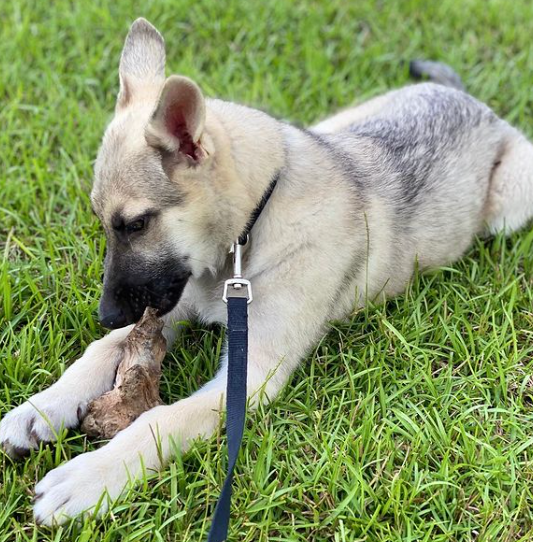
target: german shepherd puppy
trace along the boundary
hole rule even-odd
[[[171,344],[176,322],[195,318],[207,323],[226,323],[226,308],[222,300],[223,282],[232,276],[230,246],[243,232],[274,179],[278,181],[250,234],[250,241],[244,248],[244,276],[252,281],[255,301],[249,306],[249,365],[248,388],[251,404],[275,397],[307,352],[327,330],[329,320],[345,317],[357,306],[403,292],[415,268],[447,265],[463,255],[475,236],[519,229],[533,215],[533,148],[523,135],[465,92],[442,84],[423,83],[395,90],[307,129],[301,129],[244,106],[204,97],[197,84],[182,75],[165,78],[164,39],[148,21],[139,18],[130,28],[119,64],[120,88],[114,118],[106,130],[96,163],[92,203],[108,237],[100,320],[115,331],[94,342],[58,382],[6,415],[1,422],[0,441],[10,455],[19,456],[52,439],[60,427],[75,428],[90,401],[112,387],[124,339],[147,306],[156,307],[166,320],[166,337]],[[100,512],[146,469],[160,469],[177,443],[184,452],[196,437],[210,437],[217,427],[224,402],[227,359],[223,355],[217,376],[189,398],[148,411],[99,450],[81,455],[50,472],[36,487],[35,516],[39,523],[50,524],[95,508],[105,490],[108,498],[100,502]]]

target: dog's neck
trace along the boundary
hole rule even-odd
[[[234,241],[244,232],[254,212],[269,189],[273,180],[284,166],[285,162],[284,142],[282,130],[283,124],[262,112],[239,105],[218,100],[208,100],[207,127],[214,142],[217,164],[217,175],[222,186],[221,197],[224,201],[216,202],[225,211],[226,231],[231,237],[222,241],[226,245]]]

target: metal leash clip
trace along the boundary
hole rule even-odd
[[[229,252],[233,255],[233,278],[226,280],[224,285],[223,300],[226,304],[229,297],[234,298],[247,298],[247,304],[250,304],[253,300],[252,289],[250,281],[242,278],[242,247],[248,243],[248,236],[246,236],[246,240],[242,245],[238,240],[233,243]]]

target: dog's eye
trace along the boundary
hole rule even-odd
[[[140,218],[130,223],[126,224],[125,229],[128,234],[136,233],[137,232],[142,231],[145,227],[145,220],[144,218]]]

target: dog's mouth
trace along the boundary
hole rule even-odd
[[[100,301],[99,316],[100,321],[103,326],[112,329],[120,328],[137,322],[142,316],[147,306],[155,309],[158,317],[164,316],[175,308],[179,301],[190,276],[182,277],[176,277],[169,280],[160,280],[138,285],[125,284],[119,285],[110,292],[108,288],[104,288],[104,292]]]

